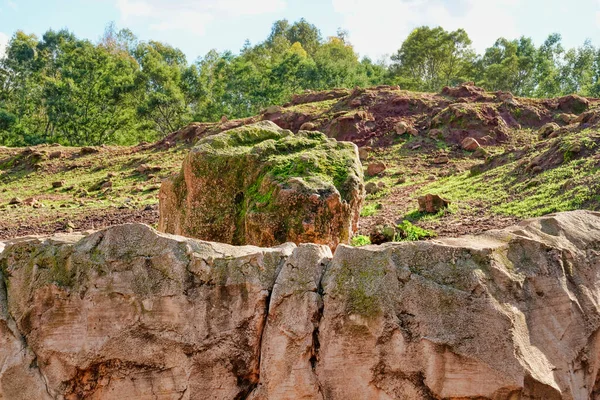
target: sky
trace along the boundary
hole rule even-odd
[[[247,39],[254,44],[261,42],[268,36],[273,22],[283,18],[294,21],[304,18],[318,27],[324,37],[335,35],[339,27],[349,32],[349,40],[361,56],[367,56],[376,61],[395,53],[412,29],[421,25],[440,26],[448,30],[464,28],[472,39],[474,48],[479,52],[491,46],[498,37],[513,39],[522,36],[532,37],[539,46],[551,32],[561,33],[564,47],[579,47],[587,38],[600,47],[600,0],[485,0],[0,0],[0,53],[15,31],[22,30],[39,36],[49,29],[67,28],[78,36],[95,41],[99,39],[109,23],[114,22],[118,28],[128,27],[142,40],[156,40],[166,42],[183,50],[191,62],[213,49],[239,51]]]

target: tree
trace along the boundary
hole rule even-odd
[[[471,47],[471,41],[466,32],[462,29],[452,32],[447,32],[442,27],[431,28],[424,26],[413,30],[392,59],[391,73],[401,85],[408,88],[429,91],[437,91],[447,85],[453,85],[467,79],[469,68],[474,59],[475,54]]]
[[[44,94],[49,120],[52,126],[52,132],[57,135],[54,140],[72,145],[99,144],[118,141],[120,134],[129,133],[133,117],[130,105],[130,96],[134,89],[134,80],[137,63],[126,53],[112,54],[109,49],[94,45],[87,41],[62,42],[56,61],[57,76],[47,77],[44,87]]]
[[[562,93],[578,93],[584,95],[588,95],[592,92],[594,83],[594,63],[596,59],[597,52],[588,39],[584,44],[578,48],[570,49],[564,54],[563,64],[560,69],[560,81],[562,85]]]
[[[358,76],[360,63],[352,45],[346,43],[337,37],[330,37],[327,42],[320,47],[317,51],[314,58],[315,62],[315,67],[311,74],[309,86],[311,89],[320,90],[338,87],[350,87],[358,85],[365,85],[367,79],[362,79]]]
[[[561,42],[562,38],[559,34],[555,33],[550,35],[538,49],[535,65],[535,84],[536,88],[533,94],[537,97],[554,97],[561,95],[560,68],[561,57],[564,51]]]
[[[149,121],[155,130],[163,136],[175,131],[190,121],[189,111],[183,91],[182,74],[186,67],[186,60],[184,54],[179,50],[165,44],[153,41],[148,43],[140,43],[135,51],[135,56],[141,67],[136,73],[135,82],[137,97],[137,113],[138,117]]]
[[[493,47],[486,49],[485,53],[481,61],[482,79],[482,85],[489,90],[495,90],[510,91],[519,96],[531,96],[535,88],[535,68],[537,56],[537,51],[530,38],[521,37],[519,40],[514,40],[510,41],[502,37],[496,41]]]

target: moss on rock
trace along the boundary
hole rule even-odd
[[[321,243],[335,247],[339,243],[347,243],[356,229],[364,192],[362,170],[355,145],[330,139],[320,132],[302,131],[296,134],[278,127],[269,120],[241,127],[205,138],[189,153],[179,174],[163,184],[160,195],[160,215],[159,229],[166,232],[226,243],[268,246],[288,241]]]

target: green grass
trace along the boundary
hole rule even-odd
[[[406,220],[397,226],[397,228],[399,231],[399,235],[397,235],[396,241],[418,241],[423,239],[432,238],[436,236],[435,232],[417,226]]]
[[[367,217],[376,215],[379,209],[380,211],[381,207],[381,204],[377,203],[371,203],[366,205],[361,209],[360,214],[361,217]]]
[[[362,235],[358,235],[351,238],[351,245],[355,247],[359,247],[369,245],[371,244],[370,238],[368,236]]]
[[[65,157],[52,160],[45,158],[35,163],[27,163],[21,149],[13,149],[0,152],[0,209],[3,226],[28,225],[50,226],[54,223],[69,219],[74,220],[92,214],[101,214],[117,207],[125,207],[142,210],[145,206],[158,204],[158,191],[162,179],[179,170],[183,159],[189,148],[180,146],[167,150],[158,151],[151,149],[134,152],[127,147],[102,149],[100,153],[81,156],[78,148],[39,146],[36,151],[50,153],[57,150],[64,152]],[[23,200],[32,197],[42,204],[42,209],[24,205],[15,208],[6,205],[14,196]],[[136,169],[141,164],[157,165],[162,167],[161,171],[153,173],[154,177],[139,173]],[[99,185],[108,178],[108,174],[113,185],[108,191],[100,190]],[[65,181],[64,187],[59,188],[51,188],[54,181]]]
[[[525,169],[528,162],[538,156],[545,158],[551,156],[549,148],[553,142],[548,142],[544,148],[532,151],[525,158],[527,162],[523,163],[519,160],[510,161],[495,168],[476,174],[467,172],[441,179],[422,188],[420,193],[435,193],[452,201],[458,209],[462,209],[475,202],[479,203],[484,208],[495,214],[524,218],[541,216],[550,213],[578,209],[584,207],[598,209],[598,184],[600,177],[598,161],[590,157],[574,158],[580,155],[568,151],[576,144],[588,150],[594,150],[598,139],[590,137],[584,132],[579,134],[574,134],[560,139],[559,149],[566,152],[560,165],[548,168],[536,174]]]

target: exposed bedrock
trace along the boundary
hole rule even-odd
[[[286,244],[273,248],[239,247],[162,234],[144,225],[120,225],[88,236],[70,235],[9,241],[0,256],[0,400],[59,399],[457,399],[599,399],[600,335],[600,213],[577,211],[526,221],[518,226],[469,237],[356,248],[340,245],[333,256],[328,245]]]

